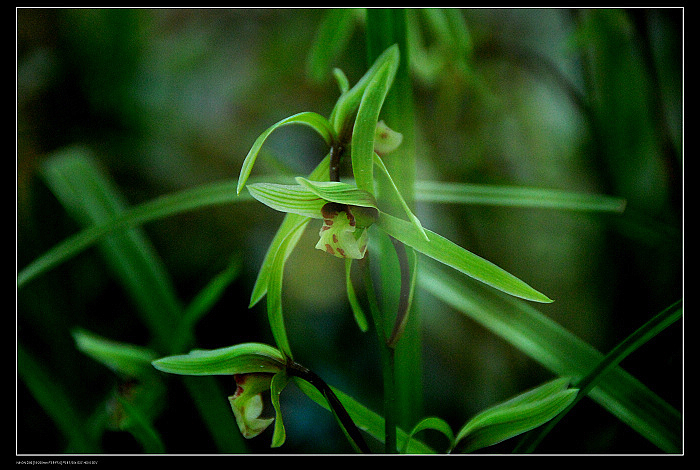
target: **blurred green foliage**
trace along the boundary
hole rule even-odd
[[[627,199],[627,210],[621,215],[480,206],[418,204],[418,214],[425,225],[527,280],[556,301],[539,310],[603,352],[683,295],[683,140],[682,9],[586,10],[569,9],[461,10],[471,36],[466,63],[447,52],[430,69],[414,63],[418,179],[528,186],[613,195]],[[305,109],[327,115],[339,93],[329,71],[327,77],[308,77],[306,61],[325,11],[312,9],[17,9],[17,270],[80,228],[39,176],[42,166],[58,151],[77,144],[89,149],[131,206],[171,192],[209,182],[235,179],[252,142],[270,124]],[[140,321],[134,305],[96,250],[89,250],[28,284],[17,295],[18,360],[47,372],[52,384],[37,384],[51,400],[65,401],[67,417],[49,416],[24,380],[17,381],[17,452],[58,453],[70,450],[77,437],[58,423],[86,421],[120,383],[119,377],[76,349],[71,332],[79,327],[114,340],[151,347],[154,339]],[[173,283],[178,299],[188,304],[233,258],[241,260],[240,275],[196,326],[196,346],[211,349],[249,341],[272,342],[264,310],[248,308],[249,294],[265,250],[282,216],[255,204],[242,203],[190,212],[148,224],[143,229]],[[423,317],[426,413],[445,418],[455,429],[480,410],[548,379],[547,371],[508,344],[427,295],[419,298]],[[381,381],[372,337],[358,332],[344,297],[343,268],[313,248],[314,233],[292,255],[285,283],[288,331],[298,360],[371,407],[381,408]],[[591,401],[583,401],[559,425],[561,430],[542,444],[542,452],[654,452],[658,450]],[[621,365],[677,409],[682,409],[682,326],[677,324]],[[171,381],[155,428],[161,430],[166,452],[217,453],[217,444],[202,430],[202,421],[181,383]],[[331,417],[300,395],[289,394],[288,440],[281,452],[350,452]],[[322,158],[323,144],[313,132],[295,127],[272,137],[255,172],[288,171],[305,174]],[[354,82],[366,70],[363,26],[360,14],[333,62]],[[99,453],[141,452],[142,448],[129,434],[115,430],[80,446]],[[269,451],[267,438],[245,442],[249,452]],[[425,48],[439,55],[439,44],[424,30]],[[216,383],[229,394],[236,388],[232,379]],[[419,27],[425,28],[424,12],[416,12]]]

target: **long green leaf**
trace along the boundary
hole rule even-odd
[[[251,295],[249,307],[253,307],[267,294],[271,268],[278,250],[280,246],[288,236],[289,232],[293,231],[302,220],[309,221],[309,218],[291,213],[287,213],[268,248],[260,268]],[[309,179],[316,181],[328,181],[329,175],[330,157],[326,156],[309,175]],[[297,241],[289,243],[287,252],[291,252]]]
[[[310,112],[302,112],[283,119],[270,127],[257,138],[246,157],[244,161],[241,169],[236,191],[239,195],[246,183],[256,160],[257,156],[263,145],[272,132],[283,126],[290,124],[300,124],[309,126],[318,132],[329,146],[336,140],[336,135],[329,121],[324,117],[316,113]]]
[[[73,331],[73,337],[79,350],[111,369],[128,377],[139,377],[145,372],[153,372],[149,364],[158,357],[156,353],[150,349],[135,345],[112,341],[81,329]]]
[[[424,230],[428,237],[427,241],[412,224],[381,212],[377,223],[380,228],[396,239],[422,253],[473,278],[504,292],[517,297],[538,302],[551,302],[553,301],[521,280],[492,263],[474,254],[439,235],[429,230]]]
[[[224,181],[184,190],[159,197],[135,207],[129,208],[111,218],[103,223],[89,226],[55,246],[21,270],[17,277],[18,288],[45,272],[83,251],[111,233],[133,227],[180,213],[212,206],[253,200],[248,194],[236,196],[236,182]]]
[[[270,267],[267,294],[267,311],[269,324],[278,347],[287,357],[292,358],[291,348],[288,339],[284,322],[283,309],[283,280],[286,261],[289,255],[294,248],[307,224],[308,220],[302,218],[295,226],[291,227],[289,233],[282,241]]]
[[[300,224],[307,224],[312,219],[293,213],[287,213],[268,248],[258,273],[254,286],[252,290],[249,304],[249,308],[255,306],[267,293],[273,266],[278,252],[283,244],[286,246],[286,253],[290,253],[298,240],[298,236],[293,239],[289,238],[290,233],[297,230]],[[301,236],[301,230],[297,233]]]
[[[419,275],[419,284],[422,288],[499,336],[557,375],[571,377],[577,379],[585,376],[601,362],[604,356],[588,344],[545,316],[530,305],[515,298],[501,295],[496,291],[479,289],[478,285],[471,285],[467,279],[458,279],[443,269],[423,263]],[[682,418],[679,412],[622,369],[617,366],[609,371],[589,396],[640,434],[666,452],[679,452],[681,442]]]
[[[388,65],[394,67],[393,63],[397,62],[398,58],[395,49],[387,48],[383,53],[379,54],[368,70],[352,88],[341,95],[331,113],[330,120],[336,132],[340,134],[349,123],[348,122],[357,112],[369,84],[375,78],[379,71],[383,69]]]
[[[575,399],[578,392],[578,389],[566,389],[537,400],[524,402],[502,407],[498,406],[480,413],[461,430],[456,439],[458,448],[463,452],[472,452],[481,448],[496,444],[540,426],[558,415]]]
[[[152,363],[155,368],[163,372],[181,375],[203,376],[212,375],[229,375],[251,373],[275,373],[283,369],[285,365],[285,357],[277,348],[261,343],[243,343],[232,346],[210,350],[195,349],[186,354],[169,356],[154,360]]]
[[[440,182],[434,181],[416,181],[416,199],[422,202],[439,203],[452,203],[511,207],[590,211],[620,213],[624,211],[626,204],[624,199],[605,195],[577,193],[557,190],[536,188]]]
[[[580,391],[575,401],[570,404],[567,409],[550,422],[537,434],[532,436],[520,445],[528,452],[532,452],[541,441],[573,406],[587,395],[602,379],[609,370],[615,367],[627,357],[662,331],[680,319],[682,315],[682,301],[677,301],[651,319],[616,346],[613,350],[609,352],[596,368],[577,383]]]
[[[182,307],[159,257],[141,230],[134,228],[127,231],[111,234],[100,242],[99,246],[104,258],[135,303],[143,321],[150,329],[162,350],[166,350],[175,332],[176,325],[182,316]],[[111,181],[100,171],[87,153],[79,149],[69,149],[46,161],[43,172],[46,182],[69,213],[85,226],[105,224],[122,214],[126,207],[125,201]]]
[[[362,97],[355,122],[352,137],[351,152],[353,175],[359,188],[374,194],[373,172],[374,158],[374,146],[375,132],[381,109],[392,83],[398,67],[399,57],[399,47],[395,45],[387,49],[385,56],[388,60],[369,81]]]

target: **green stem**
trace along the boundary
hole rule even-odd
[[[380,116],[389,127],[403,134],[402,145],[383,160],[406,203],[412,208],[414,199],[415,171],[415,118],[412,87],[408,67],[409,60],[406,39],[406,11],[402,9],[367,9],[366,33],[368,58],[370,65],[388,47],[398,43],[400,54],[400,63],[392,86],[385,100]],[[385,379],[385,394],[392,395],[384,401],[392,405],[387,410],[396,416],[385,416],[387,427],[394,424],[406,428],[412,427],[420,416],[422,405],[422,381],[420,352],[421,344],[417,311],[413,309],[409,313],[401,339],[391,353],[393,359],[384,361],[385,367],[391,367],[392,371],[385,372],[385,377],[391,377],[391,383]],[[387,268],[396,265],[396,250],[387,240],[385,248],[380,250],[379,266],[381,270],[383,312],[396,311],[401,281],[400,269]],[[381,203],[391,203],[393,188],[383,188],[380,184],[376,194]],[[403,209],[399,207],[388,207],[389,212],[400,213]]]
[[[291,362],[288,366],[288,373],[292,376],[298,377],[306,381],[313,386],[324,395],[337,419],[358,450],[364,453],[371,453],[369,447],[366,443],[361,433],[343,405],[331,388],[316,374],[305,367],[295,362]]]
[[[370,266],[369,255],[359,261],[362,270],[364,283],[371,314],[377,335],[382,363],[384,395],[385,443],[385,453],[397,453],[396,426],[396,413],[395,390],[396,386],[395,375],[395,355],[394,348],[390,347],[387,340],[384,317],[383,313],[378,303],[374,287]]]

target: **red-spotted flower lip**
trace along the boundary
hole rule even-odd
[[[321,210],[324,222],[319,233],[320,239],[316,246],[319,249],[339,258],[362,259],[365,255],[367,249],[368,237],[366,227],[357,227],[357,223],[352,211],[351,206],[337,203],[326,203]]]

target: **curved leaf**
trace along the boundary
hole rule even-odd
[[[306,188],[317,196],[327,201],[356,206],[368,207],[377,209],[377,201],[371,193],[362,190],[351,184],[340,182],[321,182],[311,181],[302,177],[295,178],[299,184]]]
[[[287,384],[289,380],[286,370],[282,370],[273,376],[270,389],[271,397],[271,402],[275,411],[275,422],[271,447],[275,448],[283,445],[286,439],[286,433],[283,422],[280,405],[280,395],[282,391]]]
[[[306,217],[291,213],[287,213],[276,233],[266,253],[259,271],[251,296],[249,307],[252,307],[264,297],[267,292],[268,288],[271,267],[279,247],[287,237],[290,231],[293,231],[298,223],[307,222],[311,219]],[[309,179],[314,181],[328,179],[329,173],[330,159],[327,155],[309,175]],[[287,253],[289,253],[298,240],[298,236],[295,241],[290,241]]]
[[[481,289],[466,279],[459,279],[450,272],[422,262],[419,283],[422,288],[502,338],[554,373],[577,378],[585,377],[600,364],[605,357],[594,348],[541,313],[530,304],[492,290]],[[589,396],[614,415],[664,451],[676,453],[682,449],[682,414],[643,384],[620,367],[614,367],[605,374]]]
[[[345,262],[346,293],[355,319],[361,331],[365,333],[368,329],[368,323],[363,309],[356,295],[351,275],[353,259],[347,258]]]
[[[586,396],[604,377],[607,372],[615,367],[631,353],[681,318],[682,314],[682,300],[679,300],[654,317],[620,343],[611,351],[605,357],[596,368],[576,383],[580,391],[575,401],[570,404],[567,409],[550,422],[536,435],[529,436],[521,445],[528,452],[532,452],[539,443],[574,405]]]
[[[314,112],[302,112],[279,121],[269,128],[257,138],[245,159],[242,166],[237,187],[237,194],[239,194],[245,185],[255,163],[258,153],[269,136],[273,131],[285,125],[292,124],[303,124],[311,127],[319,133],[324,139],[329,146],[334,142],[336,137],[332,127],[328,120],[324,117]]]
[[[399,55],[398,45],[394,45],[386,50],[381,58],[386,58],[384,64],[378,69],[376,74],[370,79],[364,92],[358,110],[352,135],[351,151],[352,165],[354,177],[359,188],[372,193],[374,192],[373,179],[374,142],[376,128],[382,106],[392,83],[398,67]]]
[[[420,221],[411,210],[399,190],[380,156],[376,153],[374,153],[374,162],[380,169],[389,182],[392,190],[399,203],[409,219],[427,241],[428,237]]]
[[[503,292],[528,300],[546,303],[553,301],[513,275],[492,263],[476,255],[433,232],[426,229],[427,240],[418,232],[413,224],[381,212],[376,224],[390,235],[403,243],[412,247],[417,251]]]
[[[207,375],[228,375],[252,373],[275,373],[285,368],[286,359],[283,354],[277,349],[271,346],[259,343],[244,343],[233,346],[211,350],[193,350],[188,354],[163,357],[152,362],[153,366],[160,371],[174,374],[202,376]]]
[[[454,434],[448,423],[443,419],[436,417],[427,417],[423,419],[412,429],[404,443],[401,453],[406,454],[414,435],[425,430],[434,430],[443,434],[448,439],[450,450],[454,446],[455,440]]]
[[[142,375],[146,369],[152,372],[149,365],[152,361],[157,358],[157,354],[150,349],[135,345],[110,340],[81,329],[76,329],[72,334],[77,347],[80,351],[98,361],[113,370],[121,373],[129,377],[137,377]]]
[[[345,127],[349,124],[348,122],[357,112],[366,90],[369,84],[381,70],[388,65],[395,70],[397,66],[399,55],[398,47],[391,47],[384,51],[360,79],[353,88],[343,93],[339,98],[330,116],[330,121],[337,133],[341,133]]]
[[[267,311],[269,324],[277,345],[287,358],[292,358],[291,349],[288,340],[284,323],[282,301],[282,294],[284,270],[286,261],[289,255],[294,248],[297,242],[308,222],[308,219],[300,219],[296,224],[291,227],[289,232],[286,237],[282,240],[280,245],[270,267],[267,290]]]
[[[248,191],[255,199],[271,208],[282,212],[295,214],[312,218],[322,219],[321,208],[327,203],[316,194],[305,187],[300,185],[289,185],[270,183],[255,183],[247,186]]]
[[[536,397],[526,395],[524,399],[516,398],[478,414],[461,429],[456,438],[456,446],[463,452],[469,452],[498,443],[535,428],[549,421],[566,408],[576,397],[579,389],[564,389],[546,394],[535,389]]]

